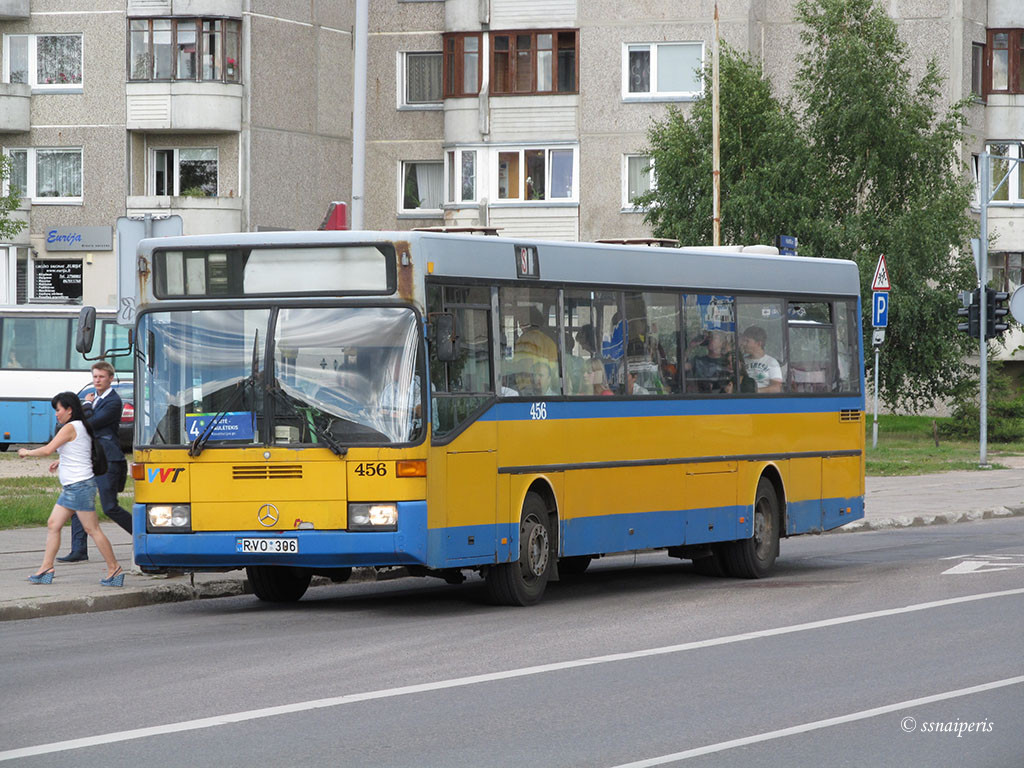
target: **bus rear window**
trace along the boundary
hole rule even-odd
[[[160,298],[239,298],[247,296],[286,295],[381,295],[393,293],[395,282],[395,256],[391,244],[353,244],[341,246],[285,247],[159,250],[154,253],[155,295]]]

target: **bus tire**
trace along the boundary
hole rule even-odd
[[[593,559],[593,556],[584,555],[582,556],[573,556],[561,558],[558,562],[559,576],[574,576],[581,575],[586,571]]]
[[[539,495],[531,492],[527,494],[523,507],[520,524],[519,547],[519,558],[516,562],[498,564],[489,569],[485,578],[489,597],[493,603],[500,605],[525,606],[536,604],[542,597],[547,584],[551,567],[551,539],[548,525],[549,515],[545,504]]]
[[[722,547],[725,565],[730,575],[742,578],[762,578],[768,575],[774,564],[779,552],[779,507],[775,488],[769,479],[762,477],[759,481],[755,497],[753,517],[754,529],[752,538],[728,543]]]
[[[283,603],[296,602],[304,595],[310,584],[312,575],[309,570],[288,566],[247,566],[246,571],[247,577],[256,597],[265,602]]]

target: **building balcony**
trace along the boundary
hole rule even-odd
[[[14,83],[0,83],[0,133],[17,133],[28,132],[30,128],[30,116],[31,88],[28,84]]]
[[[240,18],[242,13],[243,0],[127,0],[127,16],[146,16],[151,17],[164,15],[229,17]]]
[[[15,20],[28,20],[30,15],[30,4],[29,0],[0,0],[0,20],[6,21]]]
[[[128,130],[176,132],[241,132],[243,88],[242,84],[230,84],[207,82],[133,82],[126,85],[126,121]]]
[[[140,217],[148,213],[156,216],[179,215],[182,219],[182,230],[184,235],[205,234],[213,234],[242,231],[242,217],[243,207],[241,198],[222,197],[129,196],[126,201],[127,217]]]

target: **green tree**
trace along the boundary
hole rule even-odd
[[[25,226],[25,222],[12,220],[9,213],[17,208],[20,200],[21,190],[12,184],[6,195],[0,196],[0,240],[10,240]],[[4,182],[10,177],[11,161],[8,156],[0,154],[0,188],[4,187]]]
[[[870,307],[870,283],[879,254],[885,253],[893,288],[890,294],[889,324],[880,373],[880,395],[890,407],[917,410],[951,394],[971,372],[963,360],[972,340],[955,330],[956,291],[973,284],[973,268],[967,244],[976,227],[968,213],[972,192],[959,152],[964,123],[963,102],[940,111],[942,79],[934,61],[912,88],[907,51],[894,22],[871,0],[797,0],[796,13],[806,48],[794,86],[797,103],[793,108],[775,98],[757,66],[725,49],[720,74],[722,101],[722,242],[771,242],[776,234],[798,235],[801,256],[850,258],[859,264],[864,308]],[[676,237],[689,243],[710,243],[710,98],[698,100],[688,120],[674,112],[651,129],[650,137],[659,186],[647,202],[655,204],[647,215],[658,236]],[[688,160],[704,163],[700,171],[687,171],[691,184],[673,179],[664,187],[663,164],[672,175]],[[865,312],[864,335],[870,335],[870,313]],[[696,230],[688,219],[705,219]],[[870,370],[874,356],[865,355]]]
[[[721,102],[720,113],[722,243],[773,242],[775,234],[792,232],[795,223],[813,215],[815,203],[803,178],[814,159],[791,107],[775,98],[758,62],[723,43],[720,59]],[[670,106],[666,120],[656,124],[649,134],[651,156],[657,177],[657,188],[638,198],[637,202],[647,208],[646,220],[651,223],[657,236],[675,238],[686,244],[710,244],[712,240],[712,101],[709,93],[695,102],[689,117]],[[705,81],[711,81],[711,64],[705,66]]]

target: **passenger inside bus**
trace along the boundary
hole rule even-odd
[[[730,334],[719,330],[711,330],[696,338],[689,348],[686,368],[688,383],[687,388],[689,392],[710,394],[717,393],[731,393],[734,389],[734,376],[735,366]]]

